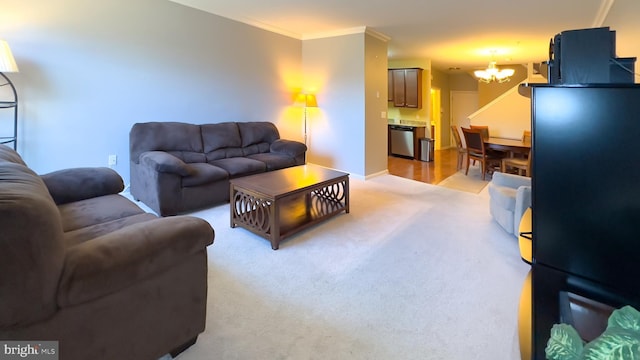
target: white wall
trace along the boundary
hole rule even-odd
[[[387,52],[387,41],[366,33],[365,38],[365,119],[364,123],[365,145],[364,153],[365,157],[365,176],[374,176],[388,171],[388,117],[381,114],[387,112],[388,95],[387,72],[388,67]]]
[[[309,144],[310,150],[307,158],[309,162],[359,175],[364,175],[365,144],[364,131],[365,107],[365,79],[364,60],[365,48],[364,33],[355,34],[303,41],[303,68],[305,89],[317,93],[318,111],[313,111],[309,123]]]
[[[307,160],[312,163],[348,172],[353,175],[361,177],[387,172],[387,119],[381,117],[381,112],[386,112],[387,93],[387,50],[386,41],[371,35],[363,27],[362,32],[318,39],[304,40],[303,45],[303,60],[304,90],[317,94],[318,109],[310,109],[308,142],[309,150]]]
[[[515,85],[511,89],[468,117],[471,125],[485,125],[489,126],[490,132],[490,136],[517,139],[521,139],[524,130],[531,130],[531,103],[529,98],[521,95],[517,91],[519,85]]]
[[[284,137],[302,140],[300,128],[301,113],[291,107],[291,94],[301,86],[301,41],[276,34],[164,0],[119,0],[97,1],[75,0],[3,0],[0,16],[0,37],[9,42],[21,72],[8,74],[18,89],[20,101],[19,138],[18,150],[33,169],[40,173],[76,166],[106,166],[109,153],[119,156],[115,169],[128,181],[129,174],[128,147],[128,133],[134,122],[155,121],[182,121],[196,123],[231,121],[274,121]],[[342,101],[352,101],[352,94],[363,89],[355,87]],[[331,91],[330,95],[339,99],[342,94]]]
[[[602,26],[609,26],[612,30],[616,31],[616,55],[619,57],[636,57],[640,59],[640,41],[637,40],[640,38],[640,27],[638,21],[638,17],[640,14],[640,1],[634,0],[620,0],[616,1],[611,1],[611,7]],[[640,69],[640,62],[636,61],[635,68],[635,83],[640,83],[640,77],[638,69]]]

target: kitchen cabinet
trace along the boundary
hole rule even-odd
[[[394,101],[394,91],[393,74],[393,70],[388,70],[388,101]]]
[[[422,109],[422,75],[423,69],[419,68],[405,68],[403,69],[389,69],[389,101],[392,101],[394,107],[401,107]]]

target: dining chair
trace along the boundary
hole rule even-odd
[[[530,172],[531,162],[528,155],[523,156],[525,157],[511,157],[502,159],[501,166],[501,172],[508,172],[510,168],[518,169],[517,170],[518,175],[530,176]],[[522,139],[523,143],[531,143],[531,131],[527,130],[523,131]]]
[[[464,157],[467,151],[462,142],[459,131],[458,130],[456,125],[451,125],[451,129],[453,136],[454,137],[457,149],[457,165],[456,169],[459,170],[462,168],[462,165]]]
[[[470,125],[470,129],[476,129],[481,130],[482,136],[482,138],[486,140],[490,137],[489,134],[489,127],[484,125]]]
[[[517,169],[518,175],[526,176],[531,177],[531,162],[532,152],[525,158],[503,158],[501,161],[501,172],[505,173],[509,172],[509,169],[512,168]]]
[[[467,151],[467,157],[465,175],[468,175],[468,172],[471,160],[478,160],[481,164],[482,176],[482,180],[485,180],[485,176],[488,169],[487,165],[494,163],[500,164],[502,158],[486,151],[482,130],[483,129],[474,129],[462,128],[463,135],[465,139]]]

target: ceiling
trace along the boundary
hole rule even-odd
[[[301,0],[235,0],[231,1],[213,0],[169,0],[299,39],[309,39],[347,33],[365,27],[389,38],[388,45],[389,59],[405,59],[424,58],[431,59],[433,68],[445,71],[451,68],[459,68],[465,71],[485,67],[492,58],[500,65],[547,61],[549,41],[553,35],[565,30],[604,26],[609,26],[616,31],[618,57],[640,56],[640,45],[636,45],[636,39],[640,38],[640,1],[636,0],[457,0],[325,0],[321,1]]]

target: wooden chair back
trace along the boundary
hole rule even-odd
[[[531,135],[531,131],[527,130],[526,130],[524,131],[523,132],[522,141],[525,143],[531,143],[532,136]]]
[[[483,129],[473,129],[461,128],[466,142],[467,156],[465,175],[467,175],[469,170],[470,160],[477,160],[481,163],[482,179],[484,181],[487,170],[487,166],[489,162],[500,162],[500,158],[487,154],[485,146],[485,140],[483,137]]]
[[[465,140],[468,152],[472,158],[475,156],[484,157],[485,153],[486,153],[485,148],[483,134],[483,129],[472,129],[462,128],[462,130]]]
[[[461,138],[456,125],[451,125],[451,130],[458,150],[462,150],[464,148],[462,142]]]
[[[470,129],[476,130],[480,130],[482,135],[482,138],[486,140],[487,139],[489,138],[489,127],[484,125],[470,125]]]
[[[451,125],[451,130],[456,143],[457,151],[457,169],[461,169],[466,151],[467,151],[463,144],[461,139],[460,134],[456,125]]]

